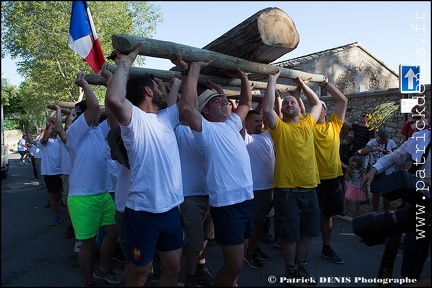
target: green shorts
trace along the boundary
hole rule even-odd
[[[67,202],[70,216],[75,232],[76,239],[83,240],[89,239],[96,236],[98,229],[103,226],[116,224],[115,217],[116,207],[112,198],[108,192],[104,192],[99,194],[87,196],[68,196]]]

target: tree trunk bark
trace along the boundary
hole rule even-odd
[[[163,41],[131,35],[123,34],[113,34],[112,41],[113,48],[118,50],[123,53],[129,53],[135,48],[138,43],[142,43],[140,48],[139,55],[144,55],[154,57],[174,60],[177,53],[181,54],[183,60],[187,62],[198,61],[206,61],[213,60],[210,66],[228,70],[235,70],[239,68],[245,72],[264,74],[273,74],[281,70],[280,77],[293,79],[298,77],[304,80],[310,79],[313,82],[321,82],[325,80],[325,76],[317,74],[313,74],[269,65],[250,61],[235,57],[207,50],[171,42]]]
[[[221,36],[202,48],[204,49],[256,62],[268,64],[274,61],[293,50],[298,46],[300,37],[293,21],[284,11],[278,8],[266,8],[259,11]],[[203,70],[201,74],[206,74],[224,77],[224,71],[218,68],[208,67]]]
[[[180,72],[162,70],[145,68],[137,67],[131,67],[129,77],[129,79],[138,79],[148,74],[152,74],[156,77],[168,82],[174,77],[182,79],[182,76]],[[198,80],[198,84],[202,87],[206,87],[207,79],[222,86],[231,86],[240,87],[241,83],[240,79],[224,78],[216,77],[205,75],[200,75]],[[96,85],[105,85],[106,79],[102,76],[98,74],[86,74],[85,79],[89,84]],[[281,91],[295,91],[296,86],[281,84],[276,84],[276,90]],[[260,89],[267,89],[267,82],[251,81],[249,82],[255,84],[253,88]],[[109,64],[107,69],[113,73],[115,72],[117,65]]]

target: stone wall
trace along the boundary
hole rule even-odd
[[[359,118],[362,111],[367,111],[368,113],[372,113],[376,107],[383,103],[390,102],[400,103],[401,98],[413,98],[413,96],[424,97],[426,101],[425,105],[426,107],[426,117],[430,122],[431,116],[431,83],[425,86],[425,92],[421,94],[402,94],[399,92],[399,88],[395,88],[377,91],[364,91],[366,92],[347,94],[346,96],[348,99],[348,110],[352,110],[346,114],[346,122],[353,123],[358,123]],[[399,144],[401,137],[400,132],[403,125],[411,116],[411,114],[401,114],[399,109],[385,123],[384,127],[389,131],[390,137],[392,139],[398,144]],[[324,96],[320,98],[325,102],[328,107],[330,115],[334,109],[335,103],[331,96]]]

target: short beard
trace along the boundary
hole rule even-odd
[[[157,99],[156,100],[153,96],[152,100],[152,104],[156,106],[160,109],[164,109],[168,107],[168,105],[166,101],[161,98]]]

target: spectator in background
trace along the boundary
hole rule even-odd
[[[19,153],[20,154],[19,165],[24,165],[26,164],[25,159],[27,155],[28,151],[26,137],[26,135],[23,135],[21,139],[18,141],[17,146],[17,150]]]
[[[402,136],[400,141],[400,145],[402,145],[407,139],[411,137],[413,133],[429,128],[429,124],[427,120],[426,119],[426,115],[425,106],[423,105],[416,105],[412,108],[411,112],[412,114],[411,119],[404,123],[403,127],[401,129],[400,133]]]
[[[356,156],[360,156],[362,163],[363,169],[366,171],[368,164],[368,155],[360,155],[356,152],[361,148],[365,147],[369,140],[375,138],[375,130],[368,128],[368,112],[364,111],[360,114],[359,124],[355,124],[344,122],[343,127],[347,127],[353,131],[352,154]]]
[[[364,148],[358,150],[357,153],[360,155],[369,155],[369,162],[368,171],[371,166],[375,164],[378,159],[386,155],[391,153],[397,149],[397,144],[391,139],[389,139],[388,131],[384,128],[380,128],[377,134],[378,137],[369,141]],[[373,191],[369,191],[372,193],[372,209],[374,212],[378,212],[380,194]],[[386,213],[389,209],[389,200],[382,196],[383,202],[384,210]],[[386,176],[394,172],[394,167],[390,167],[384,171]],[[378,179],[378,175],[374,178]]]

